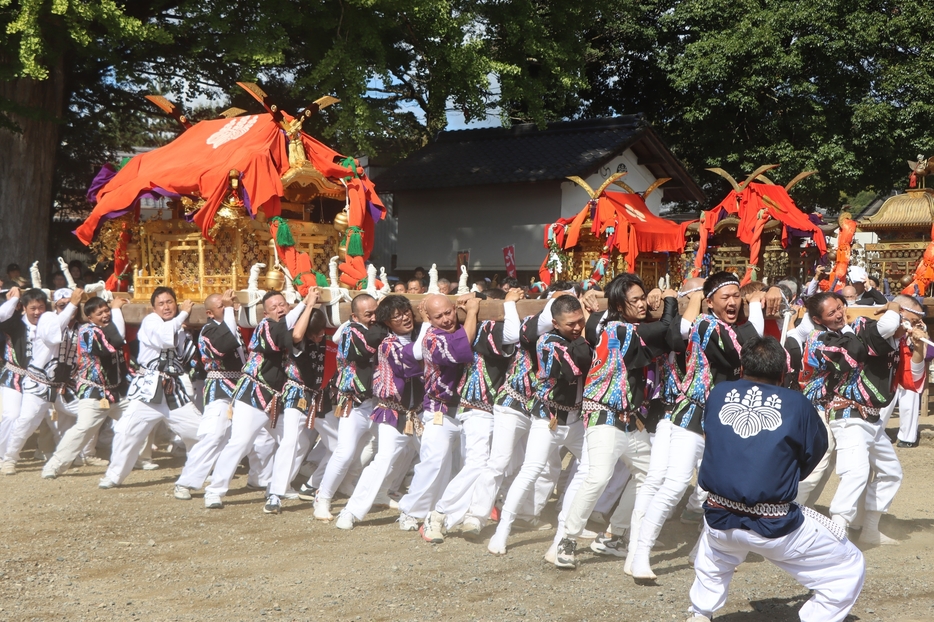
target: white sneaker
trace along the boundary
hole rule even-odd
[[[4,461],[0,467],[0,474],[5,475],[16,475],[16,463],[12,461]]]
[[[330,510],[330,506],[331,500],[323,498],[319,496],[316,499],[314,503],[314,518],[319,521],[328,522],[334,518]]]
[[[292,488],[288,488],[283,496],[286,500],[299,500],[299,495],[298,491],[297,491]]]
[[[132,469],[137,470],[142,470],[149,471],[156,470],[160,468],[158,464],[152,461],[137,461]]]
[[[478,518],[473,516],[466,516],[461,526],[461,534],[468,536],[478,536],[482,530],[483,526]]]
[[[105,476],[99,480],[98,488],[102,489],[109,489],[116,488],[117,484]]]
[[[269,496],[263,510],[265,514],[281,514],[281,502],[280,498],[276,495],[269,495]]]
[[[174,487],[174,498],[181,500],[191,500],[192,498],[189,488],[176,484]]]
[[[58,476],[54,469],[50,469],[47,465],[42,471],[41,475],[42,479],[54,479]]]
[[[355,521],[353,515],[344,508],[339,514],[335,523],[335,527],[342,530],[353,530]]]
[[[401,513],[399,519],[396,520],[400,525],[400,530],[405,531],[415,531],[419,529],[419,524],[418,519],[405,513]]]
[[[389,505],[389,509],[398,511],[400,509],[399,505],[398,500],[391,497],[390,496]]]
[[[84,466],[105,467],[109,465],[109,461],[105,459],[100,458],[96,456],[85,456],[82,460]]]
[[[436,511],[431,511],[419,531],[423,539],[428,542],[435,544],[439,544],[444,542],[444,525],[445,515]]]
[[[219,509],[223,508],[223,503],[221,498],[218,494],[214,493],[208,493],[206,492],[204,496],[204,503],[206,509]]]

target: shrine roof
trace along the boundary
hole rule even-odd
[[[401,162],[379,175],[377,181],[380,191],[399,191],[563,180],[569,176],[588,176],[627,149],[631,149],[638,159],[656,178],[669,177],[673,179],[662,187],[665,201],[704,201],[704,193],[641,114],[550,123],[543,130],[532,124],[521,124],[506,128],[484,128],[441,132],[436,138]]]
[[[858,223],[859,229],[869,231],[877,229],[910,228],[930,228],[934,222],[934,189],[916,189],[889,197],[873,215],[859,219]]]

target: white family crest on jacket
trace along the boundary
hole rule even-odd
[[[753,386],[747,390],[742,398],[737,390],[733,389],[727,393],[724,406],[720,409],[719,418],[722,424],[731,426],[736,434],[745,439],[756,435],[763,430],[774,431],[782,424],[781,410],[781,399],[776,395],[767,396],[763,404],[763,393],[759,387]]]

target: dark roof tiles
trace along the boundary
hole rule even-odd
[[[441,132],[434,140],[401,162],[381,173],[376,180],[378,190],[387,192],[562,180],[573,175],[587,177],[620,153],[632,147],[640,159],[646,155],[651,163],[647,165],[654,176],[675,178],[664,189],[666,200],[683,201],[704,201],[703,193],[678,160],[674,157],[641,114],[627,116],[569,121],[552,123],[540,131],[534,124],[522,124],[507,128],[489,128]]]

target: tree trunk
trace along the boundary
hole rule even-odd
[[[39,260],[41,272],[46,275],[49,262],[48,245],[53,197],[53,184],[64,93],[64,74],[62,61],[51,66],[49,78],[43,81],[20,79],[0,82],[0,97],[11,101],[29,110],[29,116],[10,115],[22,131],[16,133],[0,128],[0,271],[0,275],[5,276],[6,264],[13,262],[20,264],[24,276],[28,278],[28,267],[34,261]]]

